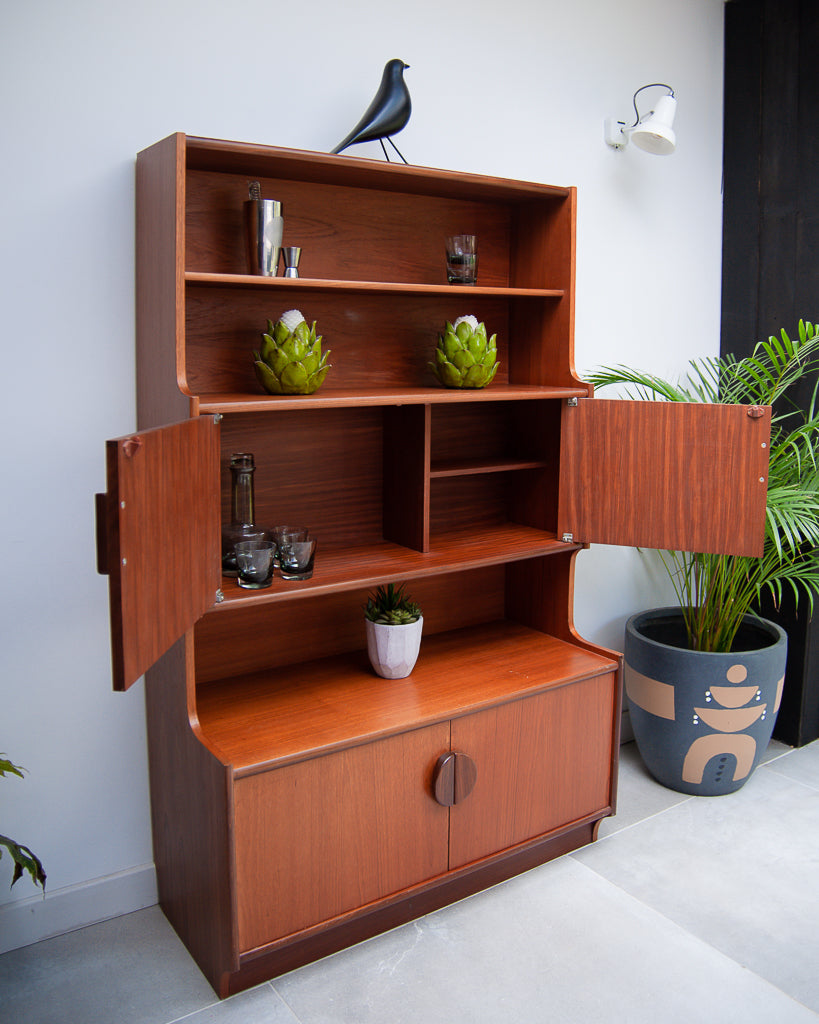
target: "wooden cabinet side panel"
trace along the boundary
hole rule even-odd
[[[216,990],[220,991],[222,977],[238,967],[231,896],[230,816],[230,793],[232,782],[230,770],[199,741],[196,720],[190,711],[189,695],[193,687],[192,643],[189,636],[178,641],[145,676],[154,856],[156,866],[160,904],[168,919]]]
[[[761,556],[764,534],[771,409],[731,405],[590,399],[563,410],[559,534],[572,533],[575,542],[616,544],[654,548]]]
[[[136,166],[136,331],[137,353],[137,422],[140,430],[186,418],[189,407],[185,374],[184,303],[185,191],[185,137],[181,134],[176,134],[139,153]]]
[[[431,777],[436,760],[449,746],[449,727],[445,723],[239,780],[235,784],[235,828],[239,946],[244,952],[325,921],[447,871],[448,812],[431,797]]]
[[[539,313],[526,301],[513,304],[509,325],[510,337],[515,342],[509,346],[509,380],[514,383],[576,385],[582,383],[576,375],[574,365],[575,275],[576,245],[576,190],[572,187],[560,204],[528,203],[515,209],[510,254],[512,282],[518,286],[561,288],[564,294],[559,301],[545,305]]]
[[[455,720],[452,724],[452,749],[466,752],[477,764],[477,781],[470,797],[451,809],[450,867],[454,869],[598,812],[607,813],[611,796],[613,706],[616,693],[614,672],[574,683],[549,692]]]

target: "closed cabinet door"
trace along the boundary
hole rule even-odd
[[[452,722],[452,750],[466,753],[474,764],[475,784],[468,796],[451,806],[450,869],[458,868],[610,807],[612,796],[613,703],[617,692],[613,673],[576,682],[547,692],[460,718]]]
[[[352,911],[447,871],[448,810],[432,798],[432,776],[437,760],[449,748],[449,724],[436,725],[237,780],[234,786],[236,879],[239,948],[242,953]]]

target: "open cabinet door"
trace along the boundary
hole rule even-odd
[[[558,526],[558,536],[570,534],[574,543],[601,543],[698,552],[725,553],[760,556],[763,550],[771,412],[770,407],[617,400],[581,399],[564,407],[561,425],[561,469]]]
[[[221,582],[219,460],[219,428],[214,417],[204,416],[107,442],[107,494],[97,495],[98,570],[109,575],[113,682],[115,690],[128,689],[214,602]]]

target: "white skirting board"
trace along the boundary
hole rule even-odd
[[[93,924],[154,905],[158,902],[155,868],[152,863],[79,884],[52,891],[46,888],[45,896],[39,893],[0,906],[0,954]]]

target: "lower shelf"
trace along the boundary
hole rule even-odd
[[[494,564],[502,564],[545,555],[564,554],[580,547],[558,540],[553,533],[513,523],[500,526],[488,526],[478,530],[453,532],[437,538],[430,552],[420,552],[394,543],[384,542],[363,547],[323,548],[319,537],[314,574],[311,580],[293,583],[275,577],[269,590],[251,591],[240,588],[233,579],[222,578],[223,601],[209,610],[216,614],[242,606],[281,601],[376,586],[386,582],[432,576],[457,570],[462,571]]]
[[[483,708],[617,670],[617,662],[510,621],[501,621],[424,638],[418,662],[411,676],[403,680],[385,680],[375,676],[363,651],[200,686],[197,691],[197,710],[203,738],[217,756],[233,768],[235,778],[471,713]]]

